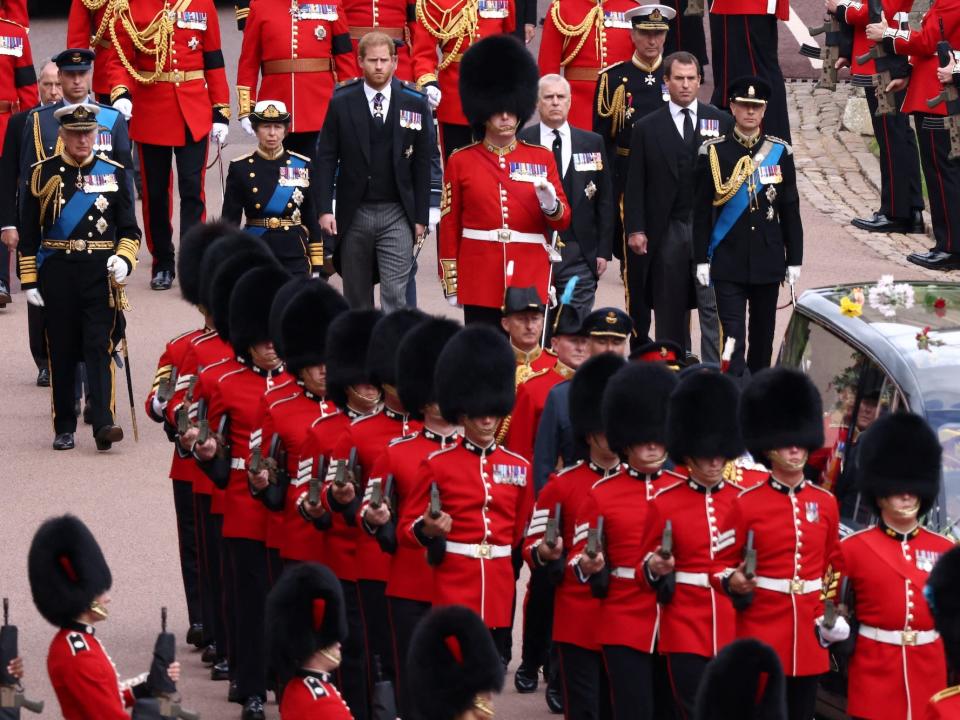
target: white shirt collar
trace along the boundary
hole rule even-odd
[[[683,108],[671,100],[668,103],[669,109],[672,117],[676,118],[680,116]],[[687,106],[691,112],[692,116],[695,118],[698,114],[698,100],[695,98],[691,104]]]
[[[552,144],[554,136],[554,128],[552,128],[540,121],[540,131],[541,139],[549,137]],[[564,122],[557,130],[560,132],[561,138],[565,141],[569,139],[571,135],[570,127],[568,122]]]
[[[368,103],[372,103],[377,92],[381,92],[385,100],[389,102],[391,95],[391,83],[389,83],[381,90],[377,90],[371,87],[364,81],[363,87]]]

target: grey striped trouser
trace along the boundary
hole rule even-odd
[[[374,308],[374,294],[375,274],[379,273],[381,309],[388,312],[406,305],[406,288],[412,263],[414,232],[400,203],[362,203],[358,208],[349,229],[342,240],[340,263],[345,297],[352,309]]]

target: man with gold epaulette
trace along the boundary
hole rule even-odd
[[[55,450],[73,449],[76,420],[74,385],[76,365],[81,360],[86,363],[93,429],[98,451],[106,451],[124,435],[113,419],[114,379],[110,356],[113,346],[111,335],[124,301],[121,285],[135,267],[141,236],[123,166],[93,152],[99,107],[86,103],[62,107],[54,114],[60,123],[64,152],[35,165],[23,200],[19,264],[22,285],[29,303],[45,308],[52,380]]]
[[[540,343],[543,332],[544,315],[546,307],[535,287],[506,287],[502,309],[501,327],[508,336],[516,358],[517,367],[515,381],[517,387],[537,373],[550,368],[556,364],[556,355],[550,352],[545,352]]]
[[[728,371],[740,377],[747,368],[753,373],[770,365],[779,289],[784,280],[793,286],[799,279],[803,253],[803,235],[792,147],[782,139],[764,134],[760,128],[771,91],[770,84],[758,77],[745,76],[734,81],[729,92],[735,126],[729,133],[701,144],[695,172],[694,225],[693,238],[697,280],[702,286],[714,285],[722,334],[736,340]],[[747,329],[746,314],[749,304],[750,321]],[[747,338],[750,346],[745,358]]]

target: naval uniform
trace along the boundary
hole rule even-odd
[[[324,672],[302,670],[284,686],[279,708],[281,720],[353,720],[353,716],[334,684],[331,675]]]

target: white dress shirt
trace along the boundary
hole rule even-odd
[[[561,178],[565,175],[570,163],[572,155],[572,136],[569,124],[566,122],[560,127],[556,129],[560,132],[561,142],[561,156],[563,168],[557,168]],[[548,149],[552,151],[553,144],[556,138],[554,133],[554,129],[541,122],[539,125],[540,129],[540,144]]]
[[[382,90],[376,90],[364,82],[364,90],[367,100],[369,110],[371,115],[375,117],[374,104],[374,98],[379,91],[383,96],[382,106],[383,108],[383,117],[385,121],[388,114],[391,95],[391,84],[388,83]]]
[[[681,137],[683,137],[683,128],[685,117],[682,110],[685,109],[670,100],[668,103],[669,111],[676,127]],[[695,134],[697,130],[697,124],[698,102],[695,98],[692,103],[688,106]]]

